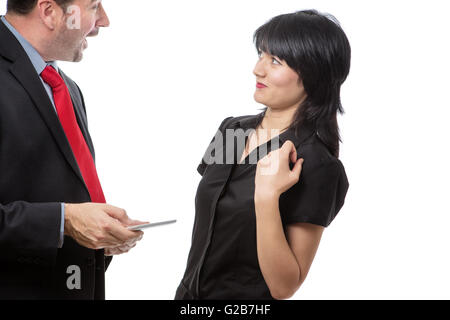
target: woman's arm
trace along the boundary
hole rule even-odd
[[[272,297],[276,299],[286,299],[292,296],[298,289],[304,281],[309,270],[319,245],[322,233],[324,228],[320,226],[304,223],[299,223],[287,226],[287,235],[285,236],[280,216],[278,205],[278,197],[266,198],[255,200],[257,237],[257,251],[259,264],[264,278],[270,290]]]
[[[314,258],[324,228],[306,223],[299,223],[287,226],[286,236],[284,232],[278,204],[280,195],[299,181],[303,159],[297,160],[295,146],[288,140],[281,148],[271,153],[258,162],[255,180],[255,202],[257,237],[257,249],[258,259],[262,273],[272,295],[276,299],[285,299],[291,297],[304,281]],[[290,160],[295,163],[294,168],[290,171],[289,164]]]

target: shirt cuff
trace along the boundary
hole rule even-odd
[[[61,203],[61,217],[60,232],[60,236],[59,241],[58,248],[62,248],[64,240],[64,231],[65,207],[65,203]]]

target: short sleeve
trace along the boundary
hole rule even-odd
[[[197,168],[197,170],[202,177],[208,165],[206,160],[210,157],[215,155],[213,150],[211,155],[211,146],[214,142],[215,138],[215,135],[214,135],[203,156]],[[217,131],[219,131],[223,132],[227,126],[230,121],[234,117],[229,117],[225,119],[224,119],[219,127]]]
[[[335,217],[343,206],[349,185],[345,170],[340,160],[334,158],[334,160],[301,173],[299,182],[280,196],[280,211],[283,223],[285,225],[302,222],[310,223],[327,227]]]

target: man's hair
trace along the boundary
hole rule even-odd
[[[35,7],[37,3],[37,0],[7,0],[7,11],[13,13],[24,15],[25,15],[31,12]],[[58,5],[64,9],[71,3],[74,1],[72,0],[54,0]]]

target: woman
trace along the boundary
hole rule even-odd
[[[224,120],[198,168],[203,177],[199,184],[196,197],[196,214],[186,272],[177,290],[175,299],[285,299],[291,297],[305,280],[318,247],[324,228],[328,226],[342,207],[349,186],[344,168],[338,157],[340,140],[336,112],[344,113],[340,101],[340,88],[349,73],[350,63],[350,44],[335,18],[310,10],[277,16],[259,28],[253,36],[259,58],[254,70],[257,82],[254,99],[268,108],[256,116],[231,117]]]

